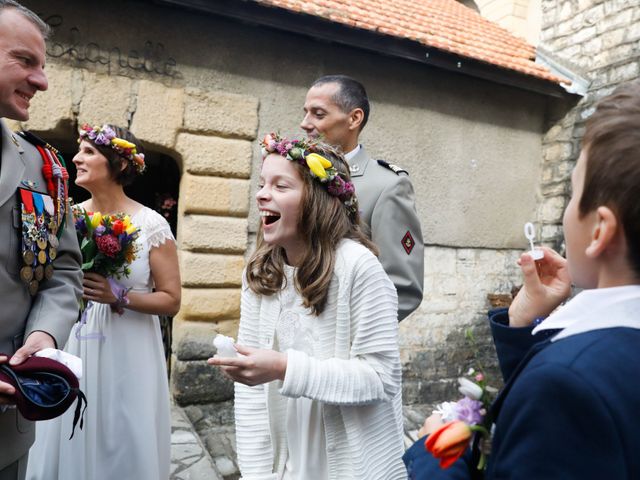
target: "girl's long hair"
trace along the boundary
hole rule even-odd
[[[302,198],[302,206],[298,220],[298,231],[306,243],[295,276],[295,287],[302,297],[304,306],[311,309],[314,314],[319,315],[326,306],[329,288],[334,268],[337,245],[343,239],[347,238],[355,240],[368,248],[377,255],[377,248],[364,234],[360,225],[360,216],[357,208],[351,211],[337,197],[329,195],[324,185],[310,175],[308,167],[294,161],[297,170],[304,182]],[[248,287],[257,294],[272,295],[284,287],[284,266],[287,257],[283,247],[265,244],[261,224],[258,232],[256,249],[249,261],[246,271]],[[316,151],[330,160],[343,179],[350,180],[349,169],[344,157],[334,148],[320,142]]]

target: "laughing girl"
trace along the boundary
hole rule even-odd
[[[397,335],[397,298],[395,289],[376,258],[376,249],[360,230],[357,201],[345,159],[331,147],[313,140],[290,140],[271,133],[262,140],[263,160],[257,202],[261,220],[257,246],[244,273],[237,357],[208,359],[236,382],[235,403],[237,449],[242,479],[283,480],[400,480],[407,477],[401,458],[404,450],[402,436],[401,377]]]

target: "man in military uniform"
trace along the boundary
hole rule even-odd
[[[63,347],[73,324],[77,317],[82,274],[80,268],[81,258],[71,216],[67,215],[66,226],[52,222],[55,216],[45,215],[43,210],[34,215],[36,222],[33,231],[38,230],[44,237],[36,237],[41,246],[33,246],[36,256],[25,255],[22,224],[23,218],[20,189],[38,199],[47,199],[41,204],[53,212],[54,205],[47,189],[47,179],[42,177],[43,158],[36,147],[10,131],[0,119],[1,136],[0,179],[0,306],[0,355],[0,363],[19,364],[32,354],[46,347]],[[22,121],[27,120],[30,101],[37,91],[48,89],[47,79],[43,69],[45,61],[45,41],[49,28],[32,12],[11,0],[0,0],[0,113],[0,117]],[[34,424],[24,419],[11,403],[15,389],[10,385],[0,381],[0,480],[24,479],[28,450],[34,439]],[[67,198],[59,198],[66,204]]]
[[[341,148],[349,164],[363,221],[370,229],[370,237],[380,250],[379,260],[397,289],[399,304],[398,319],[402,320],[420,305],[423,295],[424,269],[424,245],[421,228],[415,207],[415,197],[413,187],[405,170],[381,160],[372,160],[358,140],[359,135],[368,120],[369,104],[365,89],[360,83],[345,75],[332,75],[319,78],[313,83],[306,96],[304,107],[305,116],[300,126],[312,137],[321,135],[325,141]]]

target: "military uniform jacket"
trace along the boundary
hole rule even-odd
[[[398,299],[398,320],[404,319],[420,305],[423,297],[424,269],[424,243],[420,223],[416,212],[414,190],[406,171],[393,166],[382,166],[387,163],[370,159],[363,146],[349,162],[352,180],[355,188],[362,220],[369,229],[369,237],[380,249],[379,259],[385,271],[397,289]]]
[[[1,135],[0,192],[0,334],[0,352],[11,356],[21,346],[28,335],[34,331],[45,331],[54,338],[59,348],[64,346],[72,326],[78,315],[78,299],[81,293],[81,257],[71,215],[67,214],[67,222],[58,246],[58,254],[53,263],[54,273],[52,278],[42,282],[36,295],[32,297],[18,275],[22,265],[21,250],[21,212],[16,190],[28,184],[30,189],[46,194],[46,183],[42,173],[42,158],[35,147],[9,130],[0,119]],[[27,452],[34,439],[34,425],[20,416],[14,408],[0,414],[0,470],[15,461]]]

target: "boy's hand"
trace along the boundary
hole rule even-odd
[[[518,262],[523,273],[523,286],[509,308],[509,319],[511,327],[522,327],[529,326],[535,318],[547,316],[569,296],[571,289],[571,281],[566,260],[556,252],[546,247],[541,247],[544,252],[544,258],[535,262],[528,253],[522,254]]]
[[[277,379],[284,380],[287,364],[287,354],[272,350],[252,348],[235,344],[236,351],[242,356],[234,357],[220,357],[216,356],[209,358],[207,362],[212,365],[220,366],[223,373],[235,381],[246,385],[253,386],[270,382]]]
[[[434,413],[426,418],[423,426],[419,429],[418,434],[418,438],[421,438],[432,433],[439,428],[445,423],[442,419],[442,415]]]

